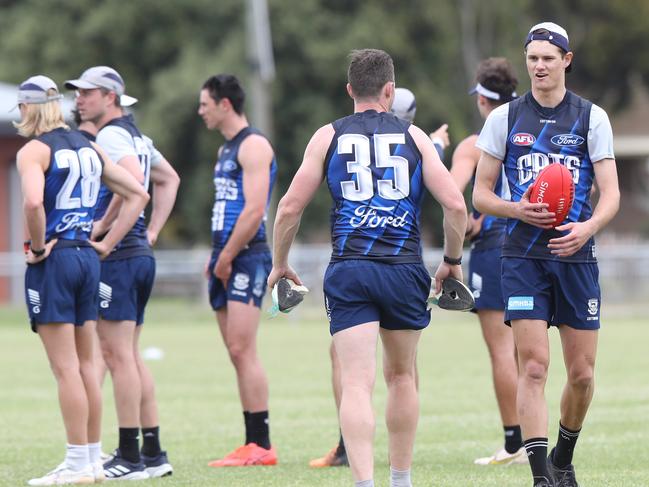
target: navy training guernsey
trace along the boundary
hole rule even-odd
[[[325,159],[325,173],[329,190],[333,201],[331,213],[332,262],[347,259],[368,259],[388,263],[422,263],[419,225],[420,209],[424,190],[422,156],[415,142],[408,131],[410,123],[400,119],[390,113],[367,110],[335,121],[332,125],[335,131]]]
[[[250,135],[254,134],[264,136],[260,131],[252,127],[248,126],[239,131],[232,139],[226,141],[222,147],[217,161],[215,165],[213,178],[215,189],[215,199],[213,207],[211,223],[212,239],[213,248],[219,249],[225,246],[245,205],[245,197],[243,187],[243,169],[238,158],[239,149],[243,141]],[[266,207],[264,217],[257,231],[247,246],[257,244],[265,244],[267,239],[265,224],[273,187],[276,179],[277,165],[275,154],[269,167],[270,177]]]
[[[151,161],[151,151],[143,136],[135,124],[133,116],[129,114],[111,120],[97,133],[97,142],[107,153],[110,158],[116,163],[125,156],[132,155],[137,157],[144,177],[143,186],[147,192],[149,188]],[[153,252],[148,242],[145,215],[143,210],[134,225],[105,260],[116,260],[145,255],[152,256]],[[112,198],[113,194],[106,186],[102,185],[95,215],[95,221],[102,218]]]
[[[490,215],[485,215],[482,221],[480,232],[476,236],[471,239],[471,246],[472,250],[484,250],[502,247],[504,242],[506,225],[506,219]],[[507,200],[511,197],[508,184],[503,167],[494,187],[494,193],[502,199]],[[482,214],[473,208],[473,218],[478,219]],[[473,179],[475,182],[475,174]]]
[[[568,90],[563,100],[554,108],[541,107],[530,92],[517,99],[494,110],[488,119],[477,145],[481,149],[502,160],[510,189],[512,201],[518,202],[543,168],[552,163],[564,164],[571,173],[575,188],[574,204],[564,223],[587,221],[592,215],[590,196],[594,175],[593,163],[605,158],[613,158],[611,129],[605,111]],[[502,255],[506,257],[521,257],[569,262],[596,262],[594,238],[589,239],[575,254],[568,257],[560,257],[553,255],[547,246],[548,240],[568,234],[554,229],[546,230],[528,224],[516,219],[508,219]],[[503,156],[491,141],[501,135],[498,125],[506,124],[506,140]]]
[[[101,182],[103,163],[99,155],[84,136],[76,130],[58,128],[41,135],[36,139],[48,146],[51,151],[49,167],[45,172],[44,198],[43,202],[46,218],[45,240],[48,241],[54,238],[85,241],[89,239]]]

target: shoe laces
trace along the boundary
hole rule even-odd
[[[556,470],[556,478],[557,480],[556,487],[574,487],[576,484],[576,478],[573,470],[569,468],[567,469]]]
[[[53,475],[57,475],[57,476],[62,472],[68,469],[70,469],[69,468],[65,462],[65,461],[60,464],[54,469],[47,474],[47,476]]]

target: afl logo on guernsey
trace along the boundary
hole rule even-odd
[[[578,146],[584,143],[585,139],[579,135],[571,134],[560,134],[552,137],[551,142],[555,145],[564,147],[569,146]]]
[[[511,136],[511,141],[514,145],[521,146],[530,146],[534,144],[536,140],[535,136],[531,134],[527,133],[517,133]]]

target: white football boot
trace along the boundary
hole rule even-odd
[[[93,473],[93,468],[89,465],[79,471],[71,470],[64,462],[55,469],[44,476],[39,478],[35,478],[28,481],[28,485],[35,486],[70,485],[68,484],[91,484],[95,483],[95,477]]]
[[[526,451],[524,447],[522,447],[514,453],[509,453],[503,448],[492,455],[488,457],[477,458],[473,464],[486,466],[487,465],[500,465],[523,464],[527,464],[528,460]]]

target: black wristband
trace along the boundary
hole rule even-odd
[[[462,261],[462,259],[461,257],[457,258],[452,258],[445,255],[443,257],[444,262],[450,265],[461,265]]]
[[[45,248],[38,250],[32,249],[34,248],[30,246],[30,249],[33,255],[37,257],[43,256],[46,250]]]

